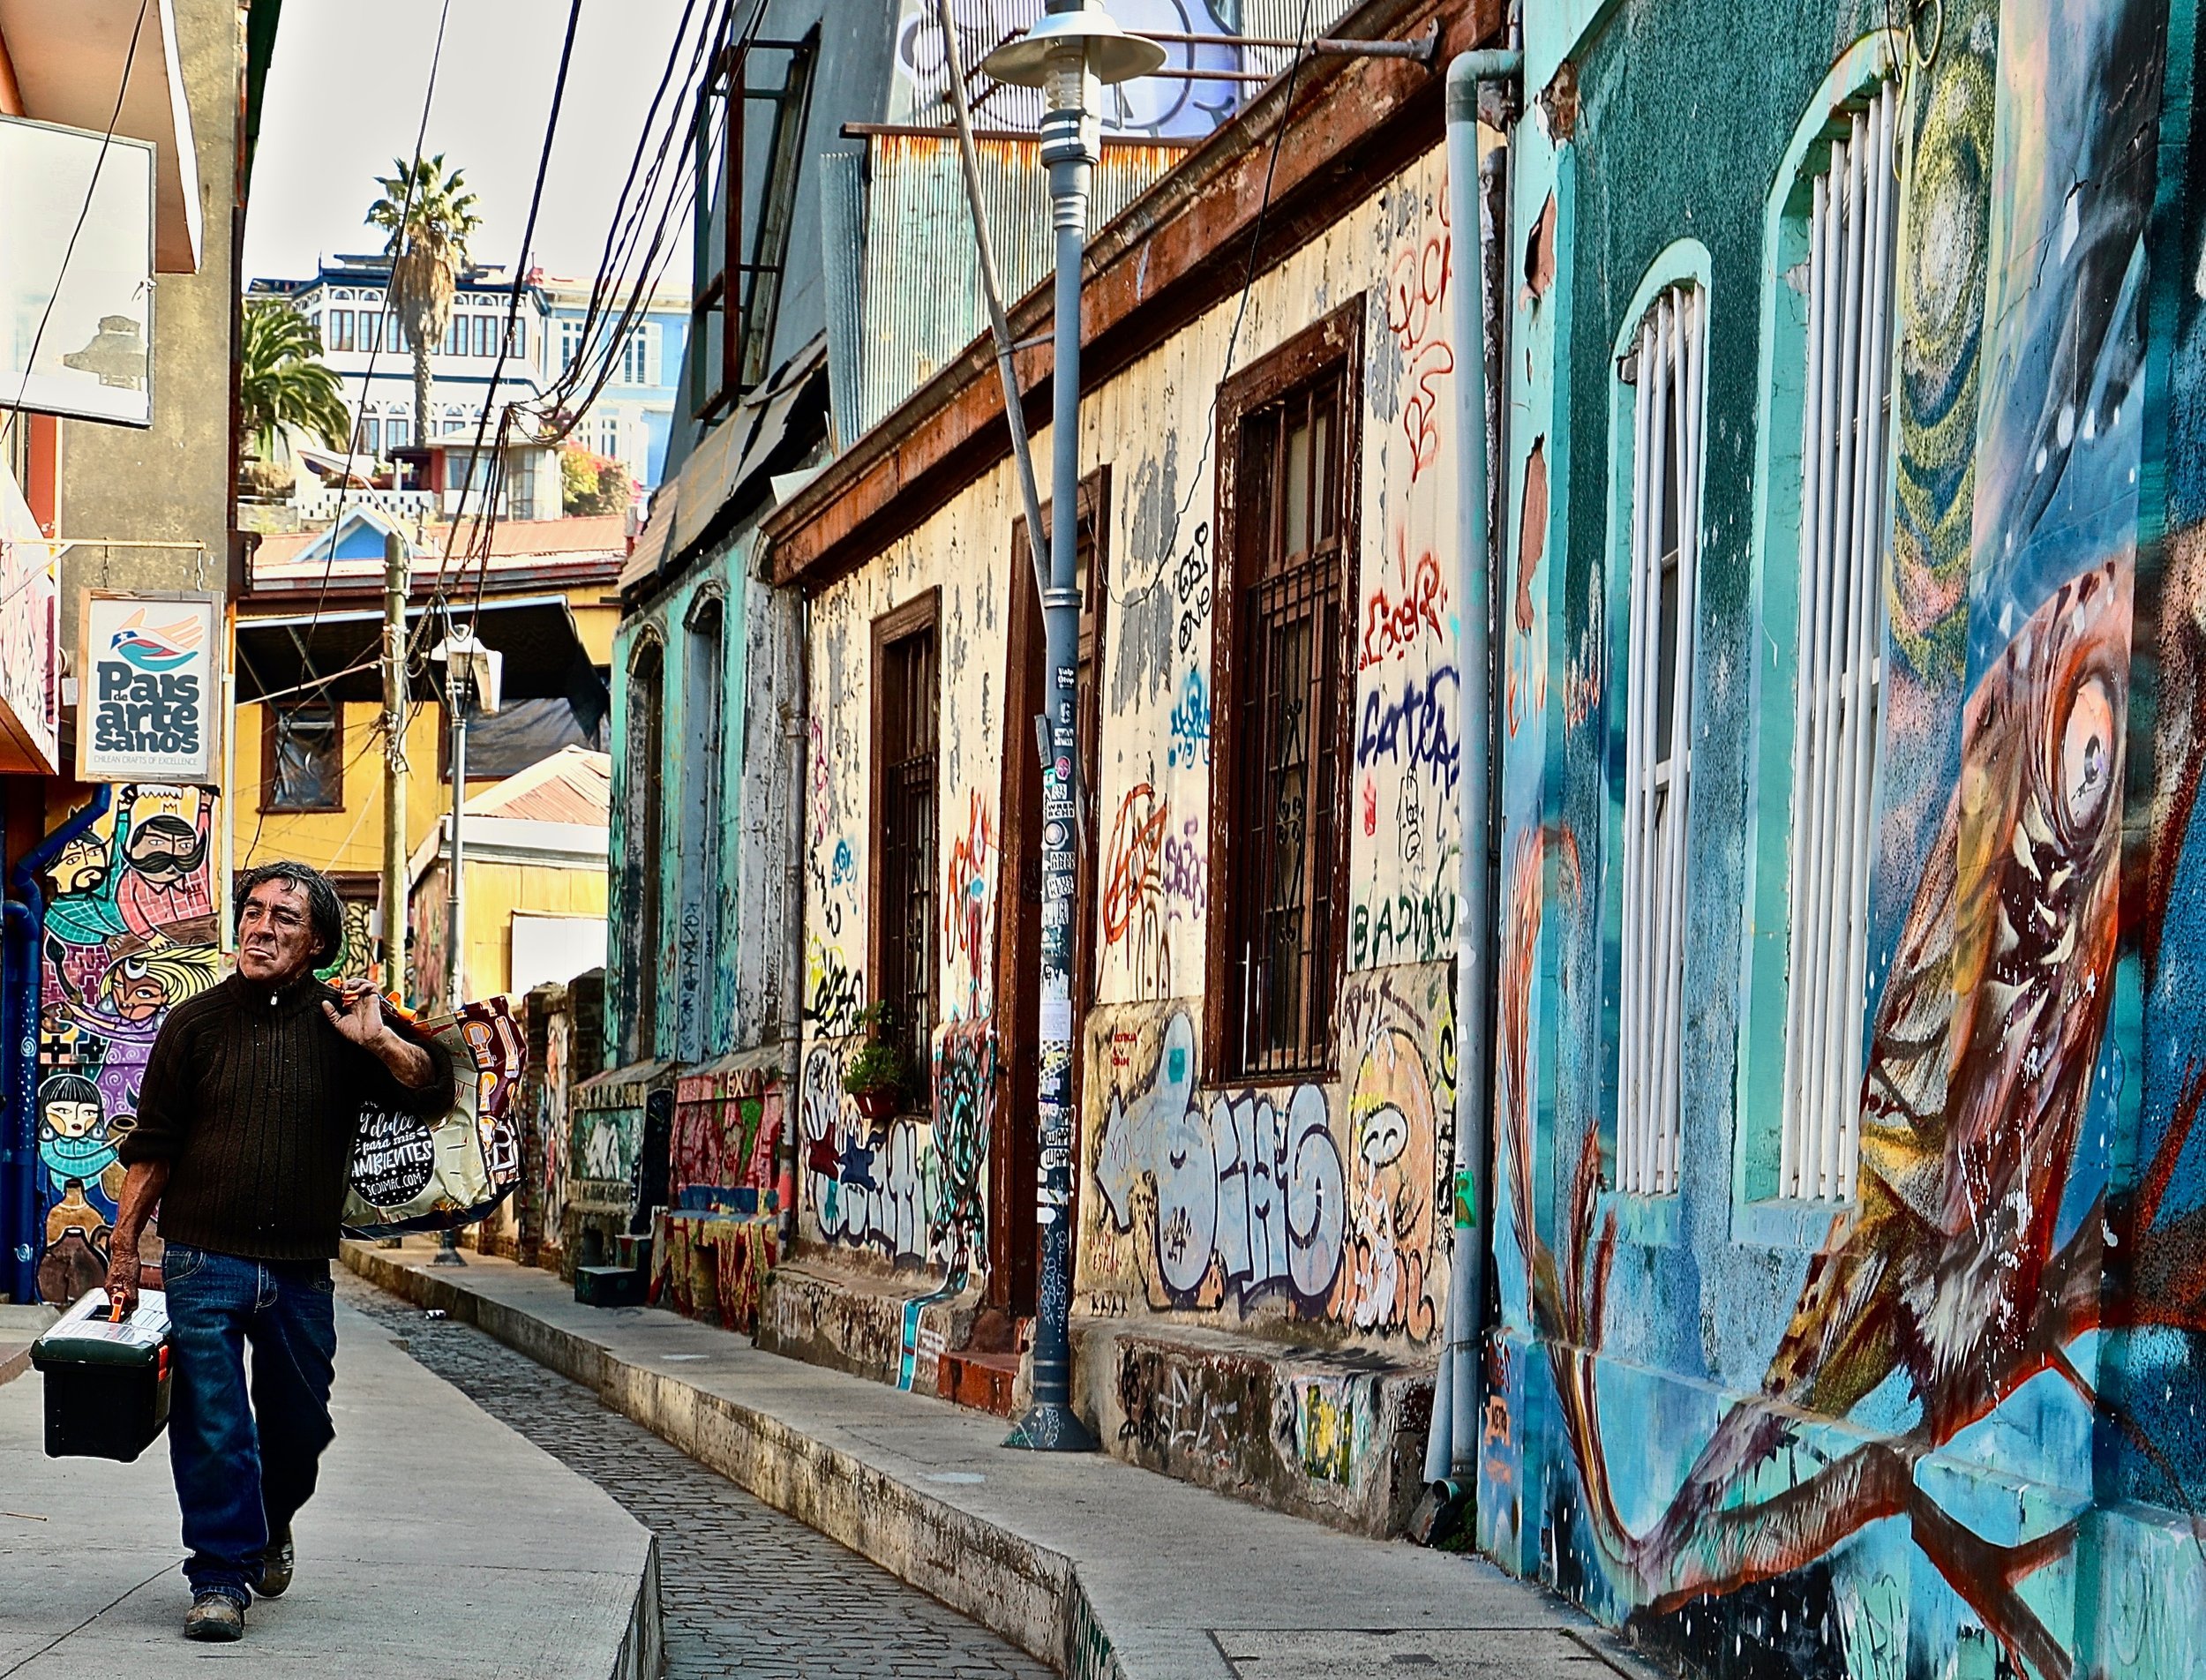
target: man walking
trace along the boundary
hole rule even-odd
[[[192,1601],[184,1631],[194,1639],[236,1640],[253,1593],[280,1596],[293,1577],[292,1517],[313,1492],[319,1454],[334,1436],[328,1407],[335,1343],[330,1262],[336,1253],[356,1129],[364,1101],[432,1118],[451,1106],[454,1073],[442,1048],[409,1034],[362,980],[333,991],[312,974],[342,947],[342,904],[326,877],[298,863],[279,862],[249,871],[239,882],[237,963],[230,978],[172,1009],[154,1046],[141,1086],[137,1122],[118,1147],[128,1171],[111,1246],[109,1293],[128,1312],[139,1298],[140,1233],[157,1204],[166,1247],[161,1262],[175,1358],[169,1434]]]

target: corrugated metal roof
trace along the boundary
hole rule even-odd
[[[466,800],[464,814],[603,827],[609,822],[611,784],[609,755],[571,746]]]
[[[860,431],[869,430],[987,329],[968,200],[956,139],[904,133],[870,135],[864,265]],[[986,139],[976,141],[985,203],[1008,305],[1047,280],[1052,268],[1051,221],[1047,181],[1037,141]],[[1099,228],[1187,154],[1183,145],[1164,144],[1106,146],[1092,175],[1090,226]]]

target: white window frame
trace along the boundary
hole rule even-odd
[[[1805,279],[1807,316],[1802,455],[1797,683],[1795,707],[1786,1037],[1778,1195],[1793,1199],[1850,1199],[1857,1167],[1873,808],[1877,779],[1890,509],[1890,388],[1897,214],[1898,86],[1884,80],[1828,149],[1827,168],[1813,179]]]
[[[1677,1189],[1692,703],[1703,457],[1707,293],[1696,281],[1665,287],[1647,311],[1630,356],[1626,378],[1636,386],[1631,485],[1622,880],[1622,952],[1618,1046],[1617,1185],[1627,1196],[1664,1196]],[[1666,721],[1661,694],[1666,656],[1670,677]],[[1674,523],[1675,546],[1662,540]]]

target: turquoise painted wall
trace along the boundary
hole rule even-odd
[[[2188,827],[2206,747],[2206,326],[2193,276],[2202,219],[2192,202],[2193,9],[2187,0],[1944,0],[1893,41],[1880,7],[1715,0],[1575,1],[1527,19],[1532,102],[1514,144],[1502,986],[1495,1243],[1502,1308],[1481,1481],[1480,1543],[1690,1669],[1730,1676],[2182,1676],[2206,1670],[2206,1561],[2192,1537],[2206,1459],[2195,1406],[2206,1365],[2206,1167],[2191,1130],[2206,1091],[2192,976],[2206,949],[2206,871]],[[1902,94],[1887,633],[1872,847],[1860,1185],[1844,1203],[1782,1200],[1772,1169],[1783,1053],[1799,466],[1790,197],[1847,98],[1887,74]],[[1614,1187],[1623,686],[1616,351],[1678,241],[1703,252],[1711,326],[1692,718],[1679,1191],[1627,1197]]]

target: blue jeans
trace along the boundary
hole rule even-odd
[[[314,1489],[319,1456],[335,1436],[328,1406],[335,1348],[333,1286],[327,1262],[281,1263],[252,1260],[171,1241],[164,1249],[162,1274],[172,1331],[170,1453],[188,1556],[184,1569],[195,1595],[214,1591],[249,1603],[272,1535],[281,1535]],[[249,1343],[252,1351],[250,1386],[244,1352]]]

